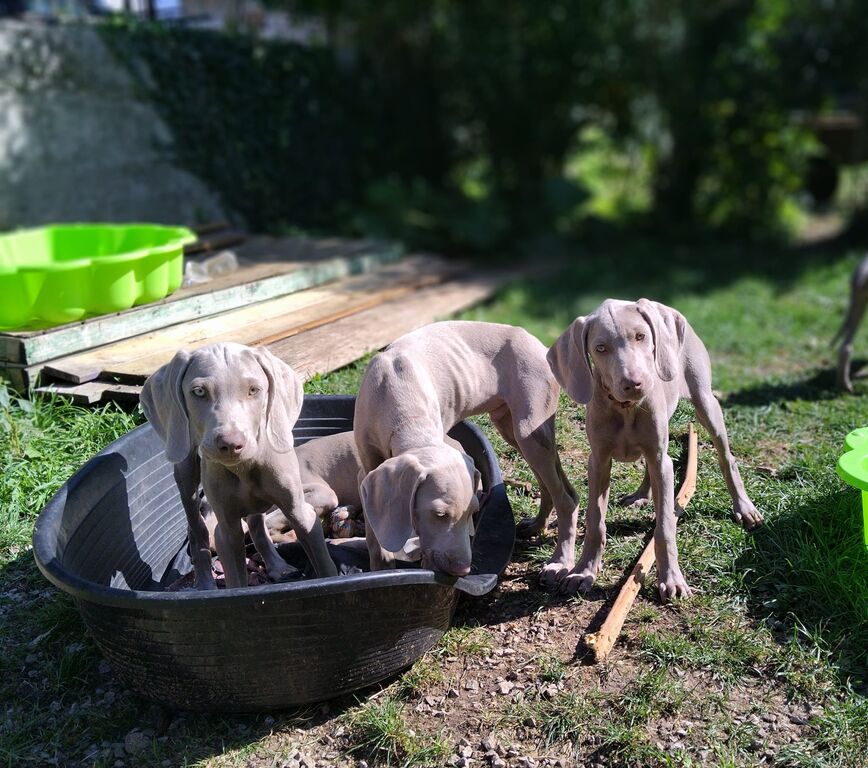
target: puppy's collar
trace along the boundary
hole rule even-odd
[[[600,384],[607,395],[608,399],[617,405],[621,408],[626,410],[634,406],[637,401],[621,401],[615,398],[611,393],[606,385],[601,382],[600,380]]]

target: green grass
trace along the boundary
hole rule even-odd
[[[861,254],[847,249],[746,249],[712,243],[668,244],[608,233],[567,249],[559,271],[509,287],[494,301],[463,316],[524,326],[549,344],[577,314],[589,313],[604,296],[656,298],[681,309],[708,346],[730,436],[749,494],[767,518],[763,529],[747,534],[730,521],[730,501],[707,436],[701,433],[699,486],[677,531],[683,570],[698,596],[677,608],[661,607],[649,586],[629,619],[633,639],[617,651],[638,668],[633,680],[617,692],[605,684],[607,666],[595,684],[545,648],[534,649],[533,668],[542,687],[555,682],[565,687],[549,699],[532,691],[519,703],[498,698],[488,713],[541,746],[571,743],[584,762],[612,765],[690,765],[690,758],[659,750],[649,726],[699,710],[709,716],[704,758],[691,764],[748,766],[757,762],[755,728],[733,723],[723,704],[750,681],[788,702],[806,702],[822,710],[776,758],[776,764],[795,766],[861,766],[868,732],[868,557],[863,546],[858,495],[839,481],[833,469],[847,431],[868,423],[868,382],[857,381],[857,397],[834,391],[834,350],[828,345],[844,312],[849,274]],[[137,764],[264,766],[292,751],[300,727],[334,718],[334,712],[275,714],[273,720],[190,715],[160,738],[148,705],[109,681],[72,601],[46,584],[34,565],[28,543],[36,515],[53,493],[87,458],[143,420],[113,407],[85,411],[50,399],[19,400],[0,389],[0,698],[0,765],[44,765],[53,757],[63,764],[114,765],[111,749],[135,726],[153,730],[153,750]],[[494,634],[471,621],[446,633],[441,644],[371,702],[347,705],[336,721],[347,729],[339,748],[374,765],[441,765],[448,755],[438,722],[416,729],[410,704],[449,675],[448,657],[482,659],[495,647]],[[618,584],[652,526],[647,510],[621,510],[612,505],[601,590]],[[587,450],[582,410],[564,398],[557,422],[565,469],[584,500]],[[355,392],[366,360],[307,384],[307,392]],[[480,419],[510,479],[534,482],[524,462]],[[614,466],[611,500],[634,489],[642,475],[635,465]],[[516,517],[535,514],[538,501],[518,488],[508,489]],[[516,555],[538,564],[550,554],[552,537],[548,535]],[[672,436],[682,435],[694,414],[683,404],[672,421]],[[713,688],[695,692],[675,671],[712,680]],[[868,358],[868,323],[856,340],[856,357]],[[534,591],[543,610],[558,599]],[[673,439],[671,453],[679,459],[682,447]]]
[[[404,704],[394,699],[387,698],[381,701],[368,702],[350,712],[346,719],[354,745],[349,752],[366,755],[381,765],[403,768],[441,765],[448,752],[446,745],[441,739],[423,737],[416,733],[407,725],[404,715]]]

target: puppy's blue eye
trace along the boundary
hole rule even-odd
[[[202,398],[206,395],[205,390],[202,386],[199,386],[192,388],[191,393],[196,397]]]
[[[249,394],[250,396],[254,396],[258,394],[261,390],[261,388],[255,385],[252,385],[249,390]]]
[[[603,344],[597,344],[595,348],[597,352],[598,352],[602,353],[606,351],[606,346]]]
[[[636,334],[636,339],[637,341],[641,341],[645,339],[645,334],[640,332]]]

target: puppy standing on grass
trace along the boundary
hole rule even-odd
[[[633,462],[644,456],[647,471],[641,487],[627,500],[635,504],[646,503],[650,489],[657,519],[654,536],[659,591],[663,599],[686,597],[692,594],[679,567],[677,555],[673,465],[668,453],[669,421],[681,397],[691,399],[700,422],[711,435],[733,504],[733,516],[748,530],[760,524],[763,519],[747,495],[730,448],[720,405],[712,393],[710,360],[705,346],[682,315],[670,307],[644,299],[631,302],[608,299],[588,317],[578,317],[549,350],[548,359],[555,377],[572,399],[586,406],[586,430],[591,449],[588,465],[589,494],[583,548],[578,564],[560,585],[563,592],[589,591],[600,569],[606,537],[605,518],[608,500],[612,460]]]
[[[166,457],[172,464],[188,523],[196,589],[216,589],[211,570],[211,561],[207,527],[200,510],[199,479],[217,520],[215,540],[228,588],[247,586],[242,519],[246,519],[256,549],[262,556],[270,579],[281,580],[291,571],[278,554],[266,530],[264,513],[277,505],[289,519],[318,577],[333,576],[338,573],[328,554],[320,523],[312,507],[305,502],[291,432],[301,408],[303,395],[301,381],[292,369],[265,349],[220,342],[189,353],[183,349],[146,381],[140,399],[146,416],[166,445]]]
[[[868,304],[868,256],[866,256],[854,270],[851,280],[850,298],[847,313],[841,328],[836,335],[834,341],[841,340],[839,351],[837,373],[837,384],[839,388],[850,393],[854,392],[851,377],[852,343],[857,332]]]
[[[470,528],[477,503],[474,491],[479,476],[471,460],[444,441],[446,432],[463,419],[487,412],[500,434],[523,455],[537,478],[541,492],[540,513],[527,527],[539,529],[554,506],[558,516],[558,543],[551,561],[545,566],[540,580],[552,586],[574,566],[577,498],[562,469],[556,448],[554,418],[560,392],[546,361],[546,347],[523,328],[490,323],[452,321],[431,324],[398,339],[372,360],[364,374],[356,404],[354,430],[363,471],[359,475],[372,570],[392,566],[393,554],[418,535],[423,566],[459,576],[469,573],[471,562]]]

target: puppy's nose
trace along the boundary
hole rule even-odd
[[[243,450],[245,446],[245,442],[243,434],[237,430],[232,430],[223,433],[215,438],[215,445],[222,455],[230,456],[240,454]]]
[[[635,380],[631,378],[625,378],[622,382],[622,386],[624,391],[630,393],[637,393],[642,391],[643,385],[642,381]]]

